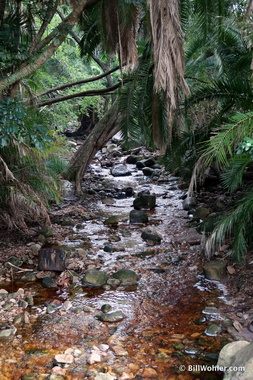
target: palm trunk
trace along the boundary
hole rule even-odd
[[[63,174],[64,178],[71,181],[75,181],[77,195],[82,193],[81,183],[83,176],[89,164],[96,154],[105,144],[108,141],[120,130],[120,115],[118,113],[117,101],[109,110],[105,115],[95,126],[91,132],[86,140],[76,152],[70,162],[68,167]]]

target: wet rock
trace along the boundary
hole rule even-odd
[[[138,282],[138,278],[139,279],[137,275],[134,271],[127,269],[120,269],[111,276],[115,279],[121,280],[120,281],[121,285],[134,285]]]
[[[187,197],[187,198],[183,200],[183,209],[187,211],[188,211],[196,207],[197,205],[197,199],[194,197]]]
[[[88,286],[100,287],[106,284],[107,282],[108,277],[106,273],[105,272],[93,269],[91,269],[86,271],[85,275],[82,279],[82,284]]]
[[[37,280],[36,273],[34,272],[26,272],[20,279],[20,281],[25,282],[35,282]]]
[[[118,378],[114,375],[108,374],[100,372],[101,373],[98,373],[94,379],[95,380],[115,380]]]
[[[49,380],[65,380],[66,378],[65,376],[56,374],[52,374],[46,379]]]
[[[126,176],[131,175],[131,172],[126,165],[120,164],[121,165],[116,165],[115,167],[111,169],[111,173],[114,177],[121,176]]]
[[[102,304],[101,311],[104,313],[109,313],[107,312],[111,311],[112,307],[110,304],[104,304],[103,306]]]
[[[96,318],[101,321],[104,322],[108,322],[112,323],[121,321],[125,318],[124,314],[120,311],[116,311],[114,312],[105,314],[97,315]]]
[[[38,270],[42,271],[45,270],[57,271],[61,272],[65,270],[66,268],[65,264],[66,256],[66,252],[60,249],[50,248],[43,248],[39,250],[38,255]]]
[[[140,157],[135,155],[131,155],[126,158],[126,163],[129,164],[136,164],[139,159],[140,161]]]
[[[206,307],[202,312],[203,314],[212,315],[214,314],[215,315],[219,314],[219,309],[215,307]]]
[[[87,359],[87,363],[91,365],[95,363],[101,362],[101,355],[98,351],[94,350],[92,350],[90,355],[89,355]]]
[[[128,352],[126,351],[122,345],[115,345],[117,346],[113,346],[112,349],[117,356],[128,356]]]
[[[150,241],[154,243],[155,244],[160,244],[162,239],[160,235],[153,230],[149,228],[148,228],[144,230],[141,235],[142,239],[146,241]]]
[[[148,223],[149,219],[148,220],[148,215],[144,212],[146,211],[138,210],[132,210],[130,213],[130,223],[133,224]]]
[[[206,219],[206,218],[210,213],[210,209],[209,209],[205,207],[200,207],[196,209],[193,214],[194,218],[200,219],[202,220]]]
[[[49,276],[47,276],[43,278],[42,281],[42,285],[46,288],[53,288],[57,287],[57,284],[55,279]]]
[[[112,226],[117,226],[118,224],[118,217],[116,216],[111,216],[105,220],[104,223],[105,225]]]
[[[113,252],[114,250],[113,245],[111,244],[105,244],[103,250],[106,252]]]
[[[73,355],[69,354],[57,354],[56,356],[55,354],[54,360],[56,364],[72,364],[74,360],[74,359]]]
[[[156,205],[156,196],[154,195],[146,194],[142,194],[135,199],[133,203],[134,208],[138,210],[145,209],[153,209]]]
[[[231,369],[225,373],[224,379],[229,380],[239,379],[242,380],[251,380],[253,371],[253,342],[241,341],[237,341],[228,344],[224,346],[220,352],[218,361],[217,366],[229,368]]]
[[[141,169],[143,170],[142,171],[145,176],[147,176],[151,177],[153,175],[154,171],[155,170],[149,167],[145,167]]]
[[[0,342],[6,342],[11,341],[14,337],[17,330],[16,328],[8,328],[10,329],[5,329],[1,331],[0,332]]]
[[[118,279],[114,278],[110,278],[107,280],[107,284],[113,287],[116,287],[120,285],[121,281]]]
[[[205,263],[203,268],[204,272],[206,278],[210,280],[219,280],[225,277],[227,273],[227,262],[222,260],[214,260],[216,261],[212,261]]]
[[[200,353],[200,349],[196,347],[188,347],[184,349],[183,352],[188,355],[199,355]]]
[[[50,237],[54,236],[53,235],[53,231],[51,227],[47,226],[46,226],[42,228],[38,231],[38,235],[41,235],[47,238]]]
[[[213,324],[209,326],[205,331],[205,335],[213,337],[217,336],[222,330],[221,327],[215,324]]]

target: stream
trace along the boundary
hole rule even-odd
[[[40,280],[23,283],[16,277],[11,284],[1,284],[1,288],[14,292],[21,288],[28,290],[34,294],[34,305],[29,306],[29,320],[17,325],[14,339],[1,343],[0,380],[84,379],[107,380],[142,379],[172,380],[209,379],[223,379],[223,373],[215,369],[219,351],[230,339],[222,326],[225,322],[219,310],[226,300],[226,289],[220,282],[205,280],[202,271],[204,259],[201,244],[201,236],[191,224],[186,211],[182,207],[183,190],[179,190],[177,178],[164,174],[155,180],[146,176],[133,165],[127,165],[131,175],[113,177],[109,168],[101,166],[99,156],[92,163],[85,179],[84,187],[99,196],[94,200],[91,196],[79,201],[73,197],[66,197],[62,204],[51,211],[54,219],[70,207],[77,213],[82,209],[92,216],[79,219],[79,223],[68,227],[68,231],[60,247],[66,251],[70,269],[77,273],[71,282],[65,286],[49,289],[43,287]],[[105,272],[109,276],[122,268],[134,271],[138,277],[138,283],[129,286],[108,284],[101,287],[86,287],[81,280],[87,269],[97,269]],[[156,207],[145,211],[149,219],[148,223],[141,224],[129,223],[129,217],[135,197],[140,192],[149,193],[156,196]],[[103,322],[97,318],[103,306],[112,312],[122,312],[123,319],[115,322]],[[146,227],[152,228],[162,239],[160,245],[145,240],[141,236]],[[117,216],[117,224],[107,225],[104,221],[111,216]],[[134,193],[122,196],[122,189],[132,189]],[[213,324],[219,331],[212,334],[208,329]],[[117,163],[125,163],[125,157],[117,157]],[[48,308],[50,304],[57,307]]]

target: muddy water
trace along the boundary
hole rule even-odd
[[[68,349],[72,352],[77,352],[75,362],[71,364],[63,365],[66,379],[95,379],[97,372],[113,374],[115,379],[143,379],[154,378],[158,380],[181,379],[222,379],[222,373],[211,369],[216,362],[215,357],[228,338],[223,331],[216,338],[205,335],[205,329],[213,323],[222,324],[220,314],[208,315],[202,313],[206,307],[219,307],[224,301],[225,291],[219,283],[207,281],[202,275],[202,251],[200,243],[201,237],[188,223],[186,212],[182,210],[182,202],[175,178],[169,177],[154,183],[132,168],[132,176],[113,178],[106,169],[103,170],[94,165],[90,168],[92,174],[119,188],[130,186],[136,191],[148,190],[157,197],[157,206],[153,211],[148,211],[149,223],[162,237],[162,244],[151,247],[141,239],[141,233],[146,226],[129,224],[129,213],[133,208],[133,198],[115,199],[111,202],[101,201],[85,206],[95,213],[97,217],[76,226],[63,244],[73,255],[80,246],[80,236],[90,239],[91,247],[87,252],[86,261],[110,274],[120,268],[127,268],[136,271],[140,278],[137,286],[100,289],[92,289],[83,287],[80,280],[66,289],[49,292],[38,285],[28,284],[38,295],[33,309],[37,316],[39,310],[41,315],[18,329],[15,339],[10,343],[1,344],[1,359],[0,379],[21,379],[26,374],[38,374],[33,379],[47,379],[54,366],[54,356]],[[124,321],[108,324],[98,321],[95,316],[101,313],[100,309],[103,304],[110,304],[113,311],[122,311],[125,316]],[[102,355],[101,362],[90,364],[82,356],[101,344],[109,344],[109,350]],[[63,302],[69,300],[73,306],[68,310],[45,313],[45,301],[58,299]],[[104,220],[110,215],[117,215],[119,220],[118,227],[104,226]],[[116,250],[108,253],[103,250],[104,244],[110,242]],[[124,350],[121,354],[114,346]],[[22,286],[17,282],[16,287]]]

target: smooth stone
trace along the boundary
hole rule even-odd
[[[116,216],[111,216],[105,220],[104,223],[106,225],[113,226],[117,226],[118,224],[118,217]]]
[[[135,155],[131,155],[126,158],[126,163],[129,164],[136,164],[140,157],[139,157]]]
[[[144,230],[141,235],[142,239],[146,241],[151,241],[156,244],[160,244],[162,239],[161,236],[151,229],[149,228],[148,228]]]
[[[200,353],[200,349],[195,347],[188,347],[184,349],[183,352],[188,355],[199,355]]]
[[[153,209],[156,205],[156,197],[155,195],[145,194],[141,194],[143,195],[139,195],[134,201],[133,204],[134,208],[138,210],[145,209]]]
[[[89,269],[91,270],[87,270],[83,278],[82,279],[82,284],[84,285],[98,287],[105,285],[107,282],[108,277],[106,273],[105,272],[93,269]]]
[[[103,250],[106,252],[113,252],[114,250],[113,245],[111,244],[105,244]]]
[[[97,315],[96,318],[101,321],[104,322],[108,322],[112,323],[121,321],[125,318],[124,314],[120,311],[118,311],[114,312],[105,314]]]
[[[20,279],[20,281],[25,282],[33,282],[37,281],[36,273],[34,272],[26,272]]]
[[[147,176],[151,177],[153,175],[154,171],[155,170],[149,167],[145,167],[141,169],[143,170],[142,171],[145,176]]]
[[[110,304],[104,304],[103,306],[102,304],[101,311],[104,313],[109,313],[107,312],[111,311],[112,307]]]
[[[215,307],[207,307],[201,312],[204,314],[210,315],[215,314],[219,314],[219,309],[218,309]]]
[[[217,366],[225,368],[231,368],[230,371],[225,372],[223,380],[233,380],[237,379],[244,380],[252,380],[253,366],[253,342],[243,341],[237,341],[228,344],[224,346],[220,352],[218,361]]]
[[[227,262],[222,260],[214,260],[216,261],[211,261],[204,264],[203,268],[204,272],[206,278],[210,280],[218,280],[222,279],[226,276],[227,272]]]
[[[221,327],[215,324],[213,324],[208,327],[207,328],[204,333],[205,333],[205,335],[213,337],[217,336],[222,330]]]
[[[37,380],[39,375],[40,374],[34,373],[29,373],[25,375],[23,375],[21,379],[24,380]]]
[[[94,380],[115,380],[118,378],[115,376],[110,374],[102,373],[98,373],[95,378]]]
[[[118,279],[114,278],[110,278],[107,280],[107,284],[113,287],[116,287],[120,285],[121,281]]]
[[[42,285],[46,288],[53,288],[57,287],[57,284],[55,279],[51,277],[47,276],[43,278],[42,281]]]
[[[202,220],[206,218],[210,213],[210,210],[208,208],[202,207],[200,207],[196,209],[193,214],[194,218],[198,218]]]
[[[73,355],[69,354],[59,354],[55,355],[54,359],[56,363],[61,364],[72,364],[74,360],[74,359]]]
[[[144,212],[146,211],[138,210],[131,210],[130,215],[130,222],[131,224],[140,223],[148,223],[149,219],[148,220],[148,215]]]
[[[65,380],[66,378],[66,377],[62,375],[52,374],[46,379],[49,380]]]
[[[9,341],[13,339],[17,330],[16,328],[12,328],[8,329],[5,329],[1,331],[0,332],[0,342],[5,342]]]
[[[187,211],[191,210],[191,209],[196,207],[197,205],[197,199],[194,197],[187,197],[187,198],[183,200],[183,209]]]
[[[111,276],[115,279],[121,280],[120,281],[122,286],[123,285],[135,285],[138,281],[138,276],[134,271],[127,269],[120,269]]]
[[[116,165],[115,167],[111,169],[111,173],[114,177],[121,176],[126,176],[131,175],[131,172],[126,165],[120,164],[121,165]]]

